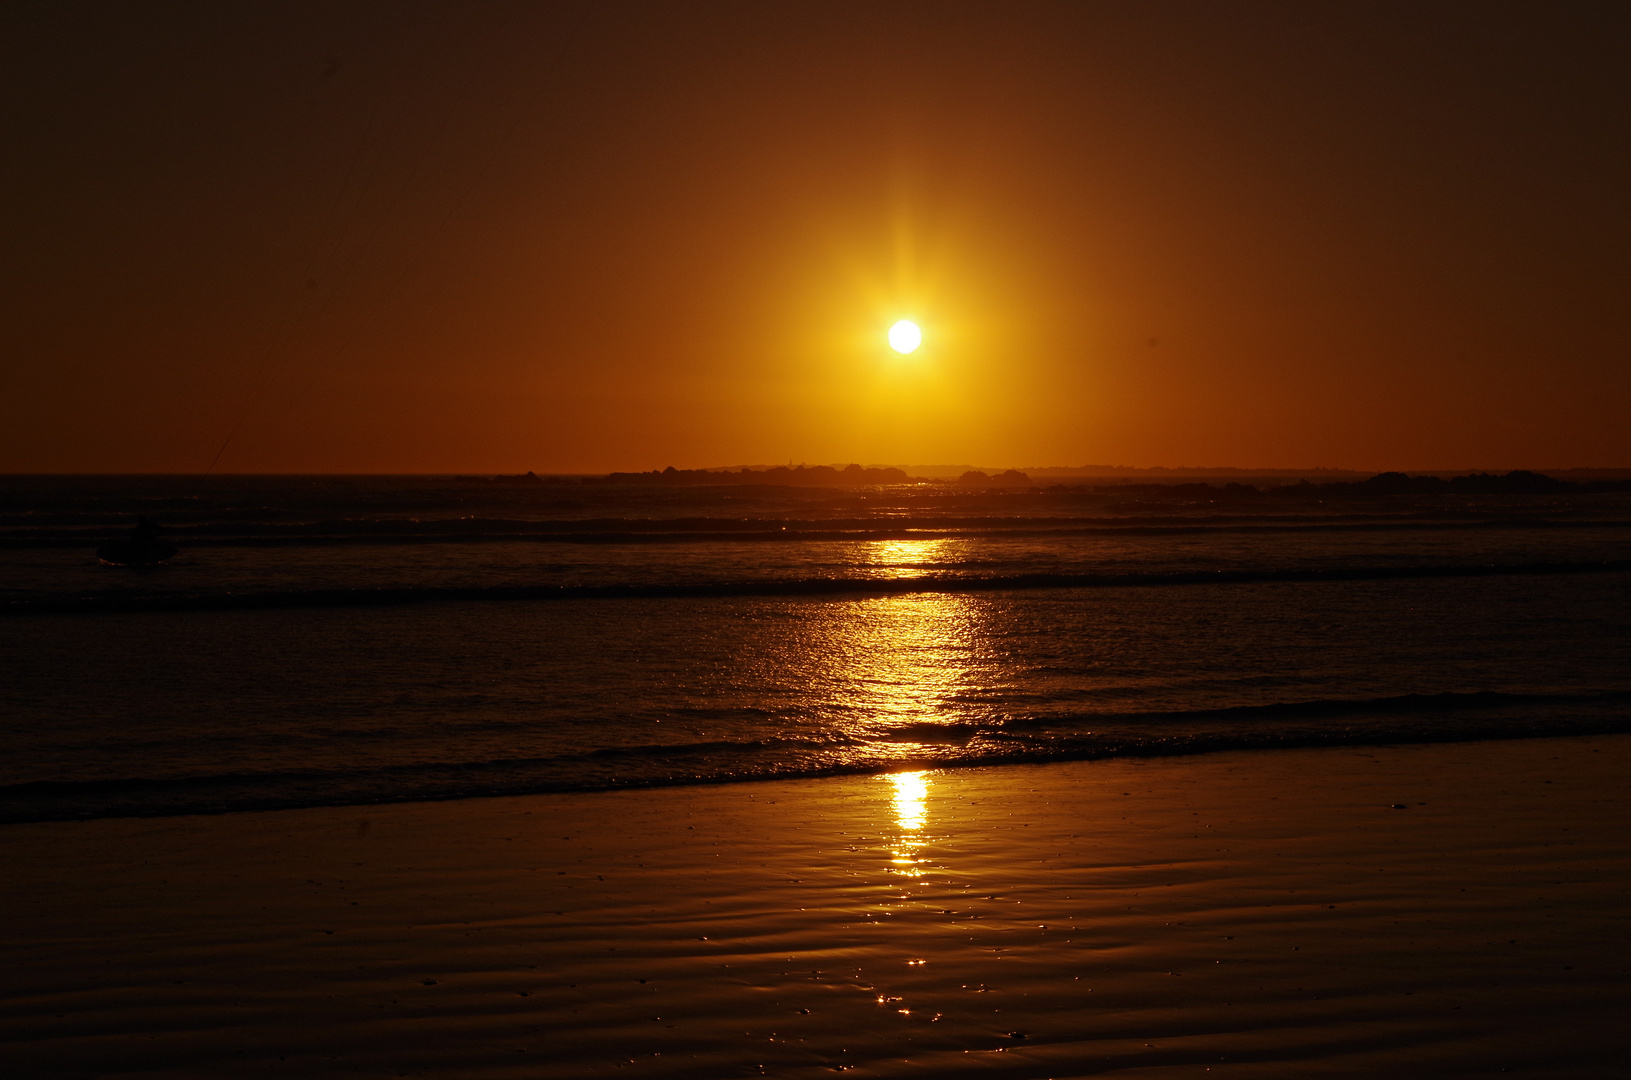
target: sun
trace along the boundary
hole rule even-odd
[[[891,326],[888,332],[888,340],[891,347],[898,353],[909,354],[918,349],[922,341],[922,333],[917,324],[910,320],[903,319]]]

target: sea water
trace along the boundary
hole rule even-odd
[[[845,772],[1341,743],[1479,738],[1631,730],[1631,508],[1624,494],[1384,497],[1061,486],[982,491],[955,484],[804,488],[567,482],[537,485],[437,477],[9,477],[0,483],[0,821],[203,812],[818,775]],[[99,564],[95,546],[126,529],[147,514],[182,551],[162,567],[134,569]]]

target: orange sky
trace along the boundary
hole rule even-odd
[[[9,4],[0,15],[4,233],[0,327],[0,471],[169,471],[225,471],[593,471],[782,462],[1401,468],[1630,466],[1630,18],[1622,4],[1207,3],[660,4]],[[887,351],[885,329],[902,316],[924,325],[925,347],[906,360]]]

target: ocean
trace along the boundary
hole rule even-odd
[[[217,812],[768,779],[923,768],[1335,744],[1479,739],[1631,730],[1631,499],[1624,492],[1377,494],[1063,485],[985,491],[950,483],[797,488],[588,482],[524,483],[449,477],[142,477],[0,478],[0,822]],[[94,549],[129,529],[140,513],[152,519],[181,553],[157,568],[103,566]]]

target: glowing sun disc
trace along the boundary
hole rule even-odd
[[[920,347],[922,340],[922,331],[912,320],[900,320],[890,327],[888,334],[889,345],[898,353],[908,354]]]

